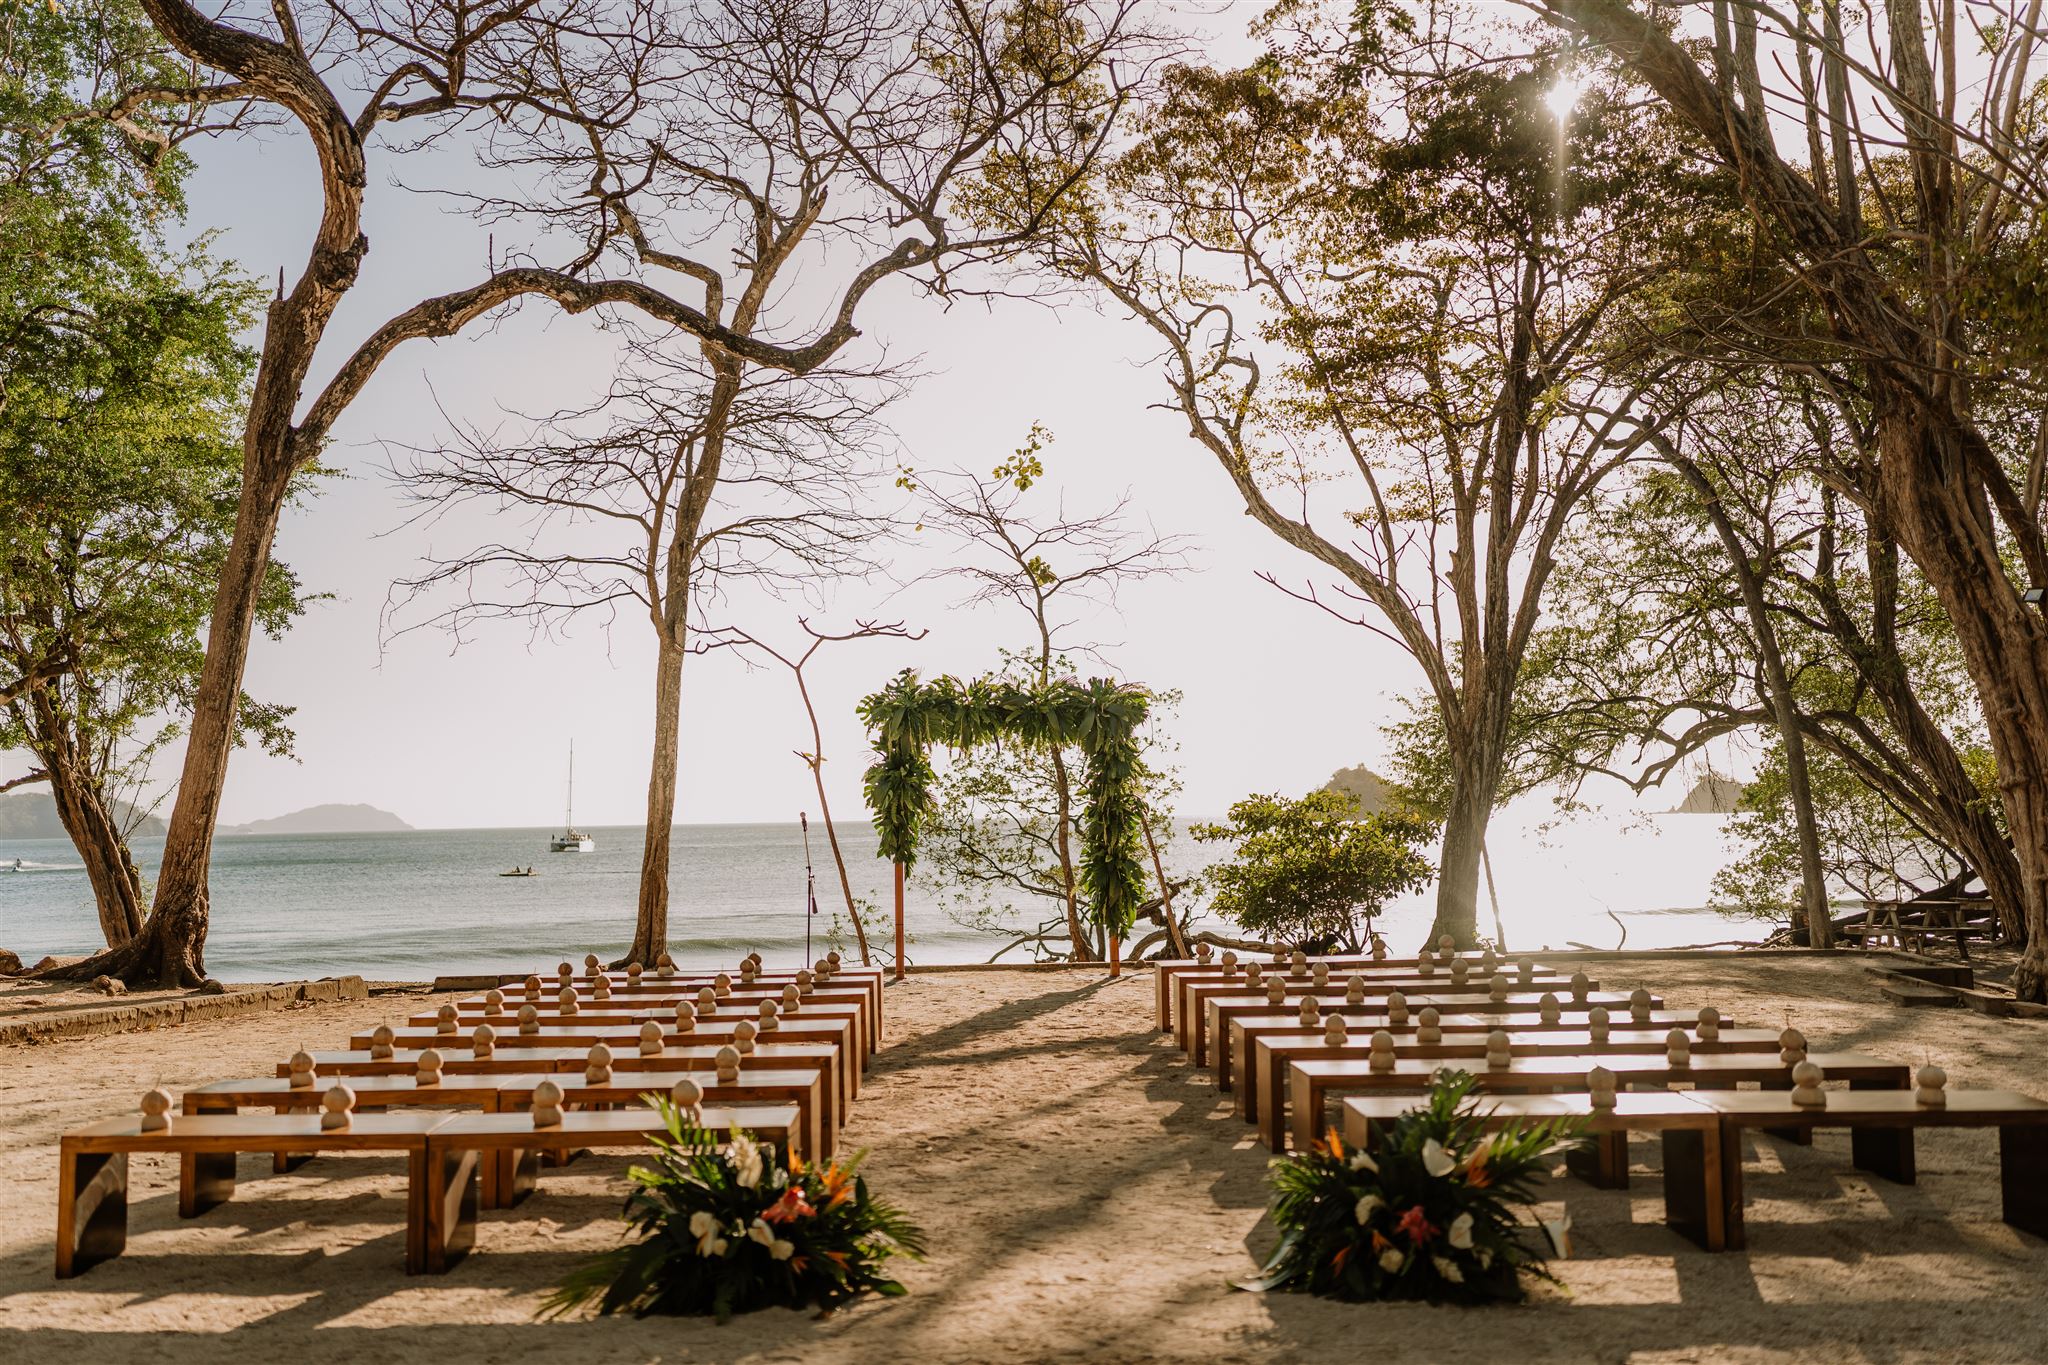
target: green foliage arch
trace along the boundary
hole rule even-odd
[[[1076,746],[1084,753],[1081,877],[1091,920],[1108,935],[1127,935],[1143,898],[1141,762],[1137,732],[1149,714],[1151,695],[1142,687],[1109,679],[1059,679],[1032,688],[994,676],[964,682],[946,674],[926,682],[908,668],[857,705],[877,752],[864,777],[864,793],[880,840],[879,855],[908,869],[915,864],[918,842],[935,808],[930,747],[936,743],[959,752],[994,742],[1037,748]]]

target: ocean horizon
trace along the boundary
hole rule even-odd
[[[436,975],[531,971],[589,952],[617,956],[630,944],[639,878],[641,826],[590,827],[598,848],[592,853],[550,854],[545,827],[420,829],[375,833],[222,835],[215,842],[207,968],[221,981],[252,982],[356,973],[378,980],[427,980]],[[1701,909],[1713,870],[1723,858],[1719,818],[1695,815],[1580,820],[1561,827],[1502,819],[1492,845],[1504,934],[1514,952],[1566,945],[1670,947],[1761,937],[1763,926]],[[854,956],[838,880],[821,825],[810,831],[818,914],[806,914],[805,846],[797,823],[706,822],[675,826],[671,868],[670,951],[686,968],[726,965],[751,949],[778,963],[808,960],[835,946]],[[21,859],[22,872],[0,871],[0,944],[26,961],[91,952],[101,946],[89,883],[68,840],[0,840],[0,870]],[[948,916],[941,888],[914,874],[905,902],[912,963],[985,962],[1012,938],[965,928]],[[888,911],[891,879],[871,826],[862,820],[838,827],[855,894]],[[1394,902],[1377,922],[1391,942],[1420,941],[1429,924],[1432,890]],[[1162,852],[1175,876],[1215,861],[1216,851],[1182,835]],[[132,843],[143,876],[153,878],[164,840],[150,835]],[[1491,933],[1491,909],[1482,893],[1480,930]],[[530,864],[531,879],[498,875]],[[1197,927],[1231,928],[1198,916]]]

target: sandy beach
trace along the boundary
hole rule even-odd
[[[143,1088],[266,1073],[295,1046],[323,1046],[420,1003],[415,997],[315,1005],[229,1021],[0,1052],[0,1170],[10,1201],[0,1231],[0,1355],[20,1361],[1037,1361],[1270,1360],[1871,1361],[2040,1360],[2048,1349],[2048,1246],[2000,1223],[1995,1133],[1923,1132],[1915,1187],[1877,1183],[1850,1167],[1847,1135],[1823,1132],[1810,1150],[1761,1139],[1749,1153],[1751,1250],[1709,1257],[1663,1229],[1655,1144],[1637,1141],[1633,1189],[1609,1193],[1561,1179],[1549,1191],[1575,1221],[1576,1253],[1528,1307],[1478,1310],[1359,1306],[1229,1289],[1273,1243],[1263,1212],[1265,1155],[1208,1080],[1153,1031],[1150,975],[1003,972],[924,975],[889,990],[887,1041],[845,1135],[868,1150],[871,1182],[924,1223],[934,1256],[903,1268],[908,1299],[864,1303],[827,1321],[776,1311],[718,1326],[694,1320],[533,1322],[545,1290],[583,1255],[613,1243],[623,1158],[596,1156],[554,1173],[515,1215],[486,1215],[476,1254],[443,1279],[401,1273],[402,1177],[393,1161],[328,1159],[281,1178],[246,1157],[236,1200],[192,1222],[175,1217],[175,1165],[152,1157],[134,1161],[129,1252],[67,1284],[51,1276],[57,1137],[64,1129],[131,1108]],[[2048,1024],[1888,1007],[1854,961],[1702,957],[1603,963],[1604,984],[1657,986],[1677,1008],[1713,1003],[1746,1024],[1798,1023],[1816,1044],[1944,1064],[1956,1085],[2048,1089]]]

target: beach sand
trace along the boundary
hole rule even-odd
[[[51,1278],[57,1136],[64,1129],[131,1109],[142,1089],[266,1073],[296,1046],[326,1046],[420,1002],[417,997],[320,1005],[164,1031],[0,1051],[0,1358],[30,1362],[875,1361],[1874,1361],[2040,1360],[2048,1356],[2048,1246],[2000,1223],[1995,1132],[1923,1132],[1917,1186],[1878,1183],[1851,1168],[1846,1134],[1822,1133],[1810,1149],[1759,1139],[1749,1155],[1749,1252],[1707,1256],[1663,1229],[1655,1143],[1637,1141],[1634,1188],[1610,1193],[1561,1179],[1544,1191],[1575,1220],[1575,1256],[1527,1307],[1468,1310],[1353,1305],[1230,1290],[1275,1240],[1263,1216],[1265,1155],[1211,1084],[1154,1031],[1150,975],[1003,972],[919,975],[888,992],[889,1032],[845,1136],[869,1151],[870,1182],[925,1225],[933,1259],[902,1266],[908,1298],[864,1303],[825,1321],[778,1310],[719,1326],[696,1320],[533,1322],[547,1288],[584,1255],[614,1243],[624,1157],[595,1156],[544,1176],[541,1192],[513,1214],[485,1214],[476,1254],[445,1277],[406,1278],[401,1271],[402,1178],[390,1160],[329,1159],[282,1178],[246,1157],[236,1200],[189,1223],[176,1218],[173,1163],[134,1159],[129,1252],[69,1283]],[[1603,985],[1657,987],[1676,1008],[1712,1003],[1746,1025],[1798,1024],[1818,1047],[1854,1047],[1916,1063],[1931,1054],[1958,1084],[2048,1091],[2048,1025],[1887,1006],[1855,962],[1704,956],[1601,963]]]

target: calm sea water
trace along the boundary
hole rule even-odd
[[[425,979],[439,973],[530,970],[589,952],[617,954],[630,943],[640,858],[639,827],[597,828],[594,854],[549,854],[544,830],[474,830],[222,838],[215,843],[208,968],[223,981],[262,981],[354,972],[376,979]],[[1721,856],[1717,818],[1673,817],[1578,824],[1549,834],[1508,821],[1496,829],[1494,861],[1508,942],[1517,950],[1577,942],[1615,947],[1622,931],[1606,911],[1619,913],[1631,947],[1660,947],[1757,936],[1757,928],[1698,910]],[[686,966],[723,965],[756,948],[772,962],[790,962],[822,952],[840,892],[820,830],[812,830],[820,915],[806,919],[804,843],[793,824],[677,826],[671,878],[671,951]],[[24,872],[0,871],[0,943],[30,962],[46,954],[80,954],[100,946],[89,885],[74,850],[62,840],[0,840],[0,870],[22,859]],[[913,962],[985,961],[1005,941],[962,929],[947,917],[932,889],[913,880],[906,916]],[[873,831],[863,824],[841,829],[856,894],[889,904],[889,867],[876,858]],[[1426,894],[1392,906],[1381,925],[1396,943],[1419,938],[1430,920]],[[1169,866],[1190,869],[1212,859],[1215,851],[1183,841],[1168,851]],[[139,839],[134,851],[146,877],[154,874],[162,840]],[[533,865],[541,875],[521,880],[496,875],[513,865]]]

